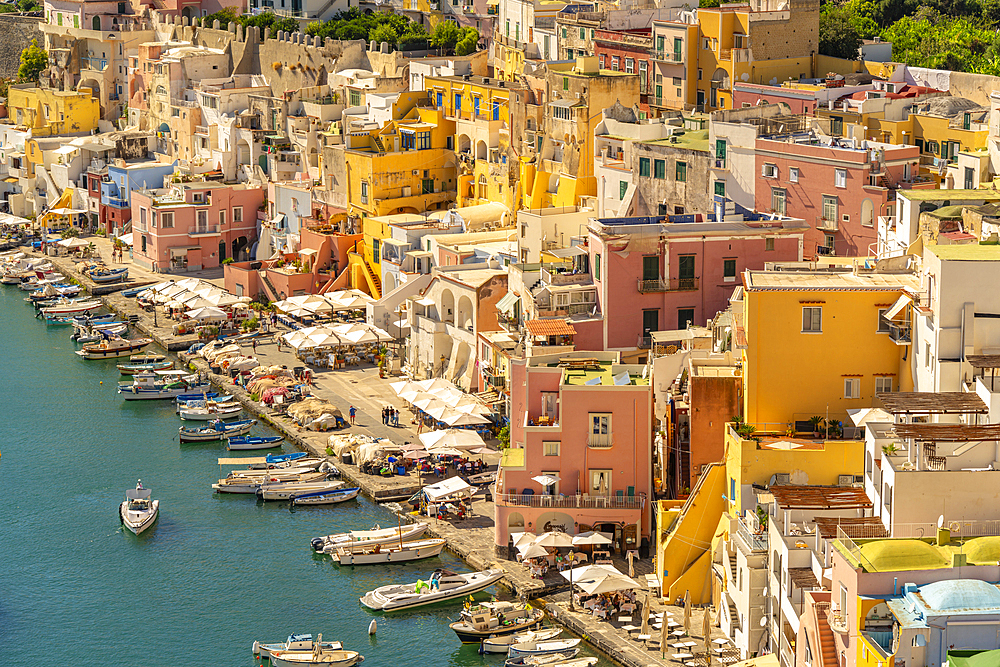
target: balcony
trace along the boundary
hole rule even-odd
[[[188,236],[192,238],[206,236],[213,236],[221,234],[221,225],[197,225],[189,229]]]
[[[749,527],[743,517],[738,518],[738,533],[745,545],[753,551],[767,552],[768,546],[768,537],[766,531],[762,531],[755,517],[751,516],[745,518],[751,523]]]
[[[590,433],[588,436],[588,447],[596,449],[602,449],[611,448],[613,445],[613,437],[611,433],[603,434],[598,434]]]
[[[109,196],[105,198],[105,204],[112,207],[124,209],[129,207],[128,201],[118,197]]]
[[[720,170],[728,170],[727,159],[723,157],[724,158],[715,158],[713,162],[713,168]]]
[[[889,321],[888,322],[883,319],[883,325],[887,326],[890,339],[898,345],[909,345],[912,341],[911,337],[912,333],[912,325],[908,322],[900,324]]]
[[[497,505],[533,507],[550,507],[584,509],[633,509],[640,510],[644,508],[646,497],[642,494],[634,496],[565,495],[532,495],[500,494],[494,496]]]
[[[560,427],[558,416],[546,415],[540,415],[534,416],[526,414],[525,417],[526,417],[524,427]]]
[[[198,135],[209,136],[209,128],[206,126],[199,126],[201,125],[195,127],[195,134]]]
[[[655,60],[668,63],[679,64],[684,62],[684,56],[683,52],[660,50],[652,50],[650,53],[651,57]]]
[[[686,291],[697,291],[699,288],[699,278],[676,278],[674,279],[655,279],[649,280],[639,279],[637,288],[640,293],[656,293]]]
[[[719,59],[724,61],[741,62],[750,62],[750,50],[746,48],[734,48],[730,49],[721,49]]]
[[[817,216],[816,221],[816,229],[827,232],[837,232],[839,229],[839,223],[835,216],[833,217],[821,216]]]
[[[828,623],[833,632],[837,634],[848,634],[850,631],[849,622],[849,618],[845,611],[831,608],[827,609],[827,617]]]

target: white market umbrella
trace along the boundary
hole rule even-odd
[[[444,389],[453,389],[456,387],[451,383],[439,378],[434,378],[432,379],[415,382],[415,384],[419,386],[422,391],[435,394]]]
[[[448,456],[461,456],[464,452],[455,448],[447,447],[432,447],[428,449],[429,453],[441,456],[441,455]]]
[[[613,543],[613,540],[607,534],[595,531],[588,531],[573,536],[573,545],[608,545]]]
[[[616,575],[621,575],[623,574],[611,565],[587,565],[562,572],[561,575],[569,581],[576,583],[587,580],[595,579],[609,574]]]
[[[425,412],[439,408],[443,409],[447,409],[448,405],[436,397],[432,395],[424,393],[412,401],[411,401],[414,406]]]
[[[523,558],[544,557],[548,556],[548,551],[543,546],[533,543],[526,546],[523,550],[519,550]]]
[[[482,424],[487,424],[491,421],[480,415],[469,414],[449,408],[441,415],[436,418],[450,426],[462,426]]]
[[[204,298],[216,307],[220,307],[231,306],[241,302],[239,300],[240,298],[226,292],[218,294],[213,294]]]
[[[641,584],[633,579],[622,574],[607,574],[595,578],[577,582],[577,584],[582,590],[588,594],[606,593],[641,588]]]
[[[532,480],[537,482],[544,488],[551,486],[559,482],[560,478],[554,475],[547,475],[543,474],[531,478]]]
[[[62,239],[56,243],[61,246],[68,248],[73,248],[86,247],[90,245],[90,242],[79,238],[70,238],[66,239]]]
[[[218,320],[224,320],[228,318],[227,313],[221,309],[209,306],[195,309],[185,312],[186,316],[197,321]]]
[[[418,436],[421,442],[429,449],[433,446],[437,445],[457,448],[458,449],[473,449],[486,446],[484,440],[476,432],[462,429],[445,429],[421,434]]]
[[[572,547],[572,537],[566,533],[555,531],[550,531],[539,536],[530,544],[546,547],[559,548]]]
[[[534,533],[528,532],[516,532],[511,534],[512,541],[514,546],[517,547],[530,544],[537,537]]]

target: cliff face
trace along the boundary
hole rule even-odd
[[[31,44],[32,39],[36,39],[40,47],[44,45],[44,37],[38,27],[43,17],[24,16],[13,14],[0,14],[0,77],[9,78],[15,77],[20,63],[20,53]]]

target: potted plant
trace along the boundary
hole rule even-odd
[[[815,438],[820,438],[820,431],[822,427],[825,419],[821,416],[815,415],[810,417],[808,421],[813,428],[813,434]]]
[[[894,443],[890,443],[882,446],[882,451],[883,455],[890,456],[896,454],[899,450],[898,446]]]
[[[827,433],[828,431],[828,437],[832,435],[835,438],[841,438],[843,435],[843,428],[841,420],[830,420],[828,423]]]
[[[377,364],[379,371],[379,377],[384,379],[385,375],[385,370],[386,362],[384,356],[379,356]]]

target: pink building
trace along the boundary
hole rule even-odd
[[[867,256],[871,245],[877,241],[877,217],[887,215],[897,188],[910,188],[917,184],[920,156],[918,147],[824,137],[811,132],[796,134],[758,137],[756,141],[756,209],[803,219],[807,225],[804,253],[807,259],[819,255]]]
[[[650,538],[652,519],[648,500],[652,497],[651,435],[652,393],[648,380],[642,376],[642,367],[618,364],[618,353],[589,352],[536,356],[526,359],[511,359],[511,447],[504,452],[496,482],[495,543],[500,554],[506,553],[511,532],[561,530],[569,534],[597,530],[614,534],[615,550],[637,549]],[[548,474],[559,481],[546,487],[531,478]],[[580,358],[579,364],[567,359]]]
[[[733,83],[733,108],[737,109],[749,106],[759,106],[765,104],[784,104],[789,107],[790,113],[812,115],[819,103],[822,91],[811,88],[803,89],[747,83]]]
[[[249,259],[249,253],[257,237],[257,212],[264,199],[264,191],[258,188],[209,182],[175,184],[169,188],[150,190],[145,189],[132,192],[131,199],[134,248],[133,261],[152,271],[194,271],[217,267],[227,258],[242,261]]]
[[[742,222],[728,222],[701,221],[702,216],[685,216],[595,219],[590,222],[588,243],[589,265],[602,317],[599,346],[586,348],[595,342],[592,333],[577,325],[576,349],[624,350],[647,347],[651,331],[685,329],[688,323],[702,325],[725,309],[743,271],[763,268],[765,262],[797,261],[802,259],[803,238],[806,228],[803,221],[784,217],[776,219],[745,211]]]

